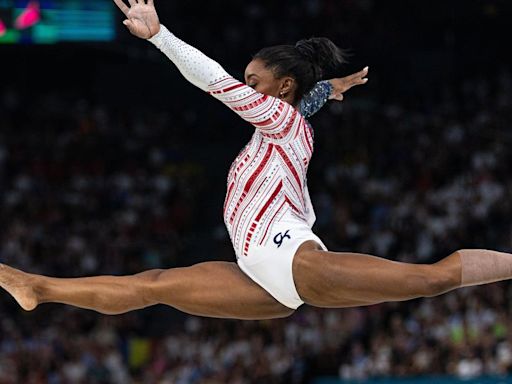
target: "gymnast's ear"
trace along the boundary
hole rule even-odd
[[[296,81],[293,77],[287,76],[284,77],[280,79],[279,94],[279,98],[283,99],[287,98],[295,93],[297,86]]]

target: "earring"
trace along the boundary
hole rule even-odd
[[[279,92],[281,93],[279,94],[282,99],[285,95],[286,94],[282,91],[283,92]]]

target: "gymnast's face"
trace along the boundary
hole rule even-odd
[[[265,62],[259,59],[255,59],[249,63],[245,71],[245,80],[246,84],[254,89],[258,92],[267,95],[279,98],[293,105],[294,97],[295,80],[290,77],[277,78],[272,70],[266,67]]]

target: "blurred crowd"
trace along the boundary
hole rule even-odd
[[[319,375],[338,375],[343,378],[451,373],[465,378],[482,374],[505,374],[512,371],[511,292],[507,283],[453,292],[441,298],[347,310],[301,309],[289,319],[263,322],[220,321],[178,316],[161,308],[110,318],[71,308],[44,306],[33,314],[22,314],[10,298],[2,294],[0,326],[0,383],[127,383],[306,383]],[[210,196],[208,166],[186,153],[186,124],[178,125],[165,112],[149,111],[135,113],[89,104],[83,100],[46,94],[31,101],[13,91],[2,94],[2,123],[0,155],[1,231],[0,260],[31,271],[60,276],[133,273],[144,269],[189,264],[198,237],[211,244],[214,254],[204,254],[202,260],[233,257],[219,218],[216,229],[203,232],[195,217],[208,206],[199,202],[210,199],[222,200],[222,196]],[[469,80],[458,87],[446,88],[439,99],[426,105],[373,104],[363,98],[327,106],[312,121],[316,131],[316,152],[309,179],[318,218],[316,231],[332,249],[371,253],[399,261],[433,262],[461,247],[485,247],[512,251],[512,190],[510,133],[512,85],[510,73],[504,71],[494,78]]]
[[[132,105],[111,104],[81,95],[72,85],[56,90],[37,90],[10,85],[0,88],[0,261],[28,271],[64,277],[104,274],[130,274],[153,268],[169,268],[209,260],[235,260],[221,216],[225,179],[230,161],[249,138],[251,130],[220,105],[187,103],[173,94],[165,107],[146,105],[140,96]],[[79,383],[233,383],[306,384],[321,376],[337,376],[343,379],[448,374],[466,378],[484,374],[501,375],[512,373],[512,289],[508,282],[458,291],[436,298],[342,310],[325,310],[303,307],[288,319],[252,322],[205,319],[180,314],[175,310],[158,307],[114,317],[57,305],[43,305],[33,313],[23,313],[9,296],[0,292],[0,384]],[[331,250],[368,253],[400,261],[422,263],[435,262],[464,246],[512,251],[512,129],[512,73],[506,68],[438,85],[433,93],[388,98],[387,90],[368,88],[348,94],[344,103],[331,103],[311,119],[317,144],[309,173],[309,185],[317,215],[315,231]],[[259,2],[246,4],[244,32],[251,39],[240,40],[240,23],[227,24],[222,31],[210,31],[202,24],[188,35],[228,43],[228,66],[239,52],[254,51],[267,41],[300,39],[295,25],[301,18],[303,8],[314,22],[305,29],[322,24],[335,6],[334,1],[302,1],[293,3],[284,25],[274,18],[266,22],[265,37],[255,32],[271,10]],[[374,1],[346,1],[343,27],[336,26],[337,20],[326,21],[324,34],[343,36],[348,31],[360,36],[369,23],[357,23],[378,8]],[[165,4],[168,12],[183,12],[194,3]],[[214,2],[204,4],[213,16],[222,12]],[[186,29],[187,20],[175,20],[177,31]],[[204,44],[211,53],[221,48]]]

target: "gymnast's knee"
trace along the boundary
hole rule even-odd
[[[459,283],[456,277],[449,271],[435,264],[433,265],[424,266],[424,270],[421,274],[408,277],[410,283],[418,289],[418,296],[427,297],[432,297],[440,295],[457,288]]]
[[[172,287],[172,279],[170,279],[164,274],[170,270],[159,269],[155,269],[140,273],[134,276],[136,279],[133,286],[137,288],[138,293],[144,301],[149,304],[160,303],[162,299],[162,295],[164,291],[170,291]]]

